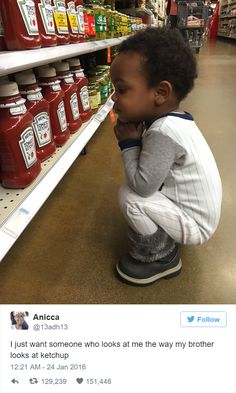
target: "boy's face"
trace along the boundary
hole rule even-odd
[[[155,114],[156,109],[155,104],[155,89],[149,87],[144,73],[142,69],[141,56],[136,53],[128,52],[119,54],[114,60],[111,66],[111,78],[115,88],[115,92],[112,96],[112,100],[114,101],[114,109],[117,114],[120,121],[125,122],[138,122],[151,120]]]

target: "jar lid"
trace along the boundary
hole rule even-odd
[[[38,77],[42,78],[55,77],[56,75],[56,69],[53,67],[48,67],[46,68],[42,68],[38,69]]]
[[[20,85],[28,85],[35,84],[37,83],[35,75],[31,72],[23,72],[15,74],[15,79],[19,86]]]
[[[67,60],[70,66],[80,66],[81,64],[80,63],[80,59],[78,58],[72,58]]]
[[[57,62],[53,64],[57,72],[61,72],[70,71],[70,67],[68,62]]]
[[[12,82],[6,82],[2,84],[0,84],[0,97],[7,97],[14,96],[19,94],[19,90],[17,84],[18,83]]]

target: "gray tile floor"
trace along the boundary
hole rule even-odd
[[[79,157],[37,215],[0,264],[0,303],[145,303],[159,304],[198,303],[236,303],[236,177],[235,173],[236,167],[236,45],[222,41],[211,44],[207,43],[201,50],[199,56],[199,77],[194,90],[182,105],[183,109],[192,113],[214,153],[221,174],[223,185],[223,197],[222,216],[219,228],[211,240],[202,246],[187,246],[182,249],[183,272],[179,276],[171,280],[163,280],[144,288],[131,287],[118,281],[114,272],[114,266],[117,260],[126,250],[126,225],[118,209],[116,198],[117,191],[124,178],[120,154],[114,138],[111,122],[107,119],[88,145],[88,155]]]

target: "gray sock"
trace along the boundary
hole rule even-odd
[[[129,252],[132,257],[143,262],[153,262],[165,257],[171,253],[175,246],[175,242],[160,226],[154,234],[144,236],[135,232],[132,228],[129,227],[128,232]]]

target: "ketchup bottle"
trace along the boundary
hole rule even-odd
[[[76,0],[74,1],[77,14],[78,22],[79,36],[79,40],[80,42],[84,42],[85,40],[85,28],[84,23],[85,25],[84,18],[84,10],[83,1],[81,0]]]
[[[78,104],[77,91],[77,86],[73,79],[73,75],[70,71],[70,67],[68,62],[59,62],[54,64],[56,69],[58,78],[60,78],[61,82],[61,87],[64,92],[65,96],[65,107],[67,120],[70,133],[74,133],[78,130],[82,123],[80,116]]]
[[[70,38],[67,19],[66,8],[65,0],[52,0],[54,8],[54,18],[57,37],[57,43],[58,45],[71,43],[70,42]]]
[[[66,1],[67,11],[68,24],[70,36],[70,39],[71,43],[77,43],[80,41],[79,36],[78,19],[75,7],[75,5],[74,1],[68,0],[64,0]]]
[[[49,106],[48,102],[44,99],[41,93],[41,89],[37,84],[35,76],[33,73],[26,73],[22,72],[22,73],[15,74],[15,79],[18,84],[21,96],[26,99],[25,105],[28,110],[33,116],[33,123],[32,125],[34,132],[36,144],[36,151],[38,158],[42,161],[48,158],[54,153],[56,149],[56,145],[51,133],[51,128],[49,114]]]
[[[1,12],[0,14],[0,51],[5,50],[6,48],[4,36],[4,30],[1,16]]]
[[[60,86],[60,81],[56,75],[56,70],[52,66],[47,68],[41,68],[38,70],[39,84],[42,89],[42,93],[45,100],[48,101],[49,105],[50,120],[52,129],[52,133],[54,137],[55,142],[57,146],[61,146],[69,139],[70,133],[67,123],[64,102],[65,95]]]
[[[41,38],[39,33],[34,0],[0,0],[0,7],[5,35],[5,42],[8,50],[28,49],[41,48]]]
[[[92,115],[92,111],[90,107],[89,99],[88,86],[88,80],[85,76],[83,70],[80,65],[80,62],[79,58],[74,58],[72,59],[68,59],[68,62],[70,66],[70,69],[73,74],[75,83],[76,83],[77,87],[77,93],[79,108],[80,114],[82,121],[83,122],[84,122],[90,119]]]
[[[8,82],[0,85],[0,162],[2,186],[10,188],[20,188],[25,187],[33,181],[39,173],[41,169],[41,165],[39,160],[36,155],[36,152],[34,136],[32,125],[33,118],[30,112],[28,112],[24,104],[26,100],[21,97],[16,82]]]
[[[38,23],[38,25],[41,37],[42,45],[43,47],[52,46],[56,46],[57,44],[57,38],[55,30],[54,18],[52,2],[51,0],[34,0],[35,2],[36,12]]]

